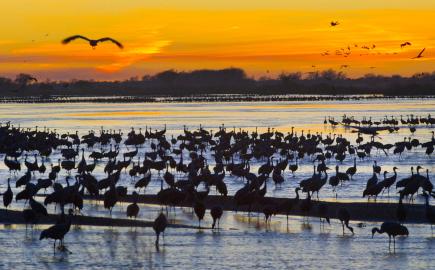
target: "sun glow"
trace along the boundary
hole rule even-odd
[[[343,71],[350,76],[360,76],[367,73],[394,74],[408,75],[423,71],[432,71],[435,61],[435,24],[430,24],[435,15],[434,1],[414,0],[415,7],[405,3],[392,3],[388,1],[362,1],[352,4],[339,0],[325,1],[306,1],[296,4],[285,1],[220,1],[216,3],[206,3],[190,0],[182,4],[176,1],[167,1],[163,4],[145,4],[141,1],[113,1],[109,4],[100,0],[90,1],[64,1],[42,0],[36,5],[33,1],[24,1],[7,2],[0,12],[0,23],[10,27],[2,27],[0,45],[0,75],[12,76],[20,72],[28,72],[40,77],[59,79],[84,78],[105,79],[110,78],[117,79],[157,72],[166,69],[189,70],[203,68],[241,67],[254,76],[273,76],[284,71],[297,71],[308,72],[332,68]],[[122,42],[126,48],[122,50],[109,43],[103,43],[93,49],[84,41],[78,40],[64,46],[60,42],[67,35],[80,34],[94,38],[110,36]],[[411,60],[422,48],[427,48],[423,58]],[[341,23],[335,27],[330,27],[330,20],[337,20]],[[412,45],[401,48],[400,44],[408,40]],[[320,9],[323,2],[325,8]]]

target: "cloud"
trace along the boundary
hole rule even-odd
[[[144,46],[143,45],[133,46],[130,45],[130,47],[125,49],[119,53],[116,59],[113,63],[101,65],[97,66],[96,70],[103,72],[116,72],[124,68],[132,65],[140,61],[144,61],[153,55],[160,53],[163,49],[171,44],[171,41],[167,40],[159,40],[150,43]]]
[[[62,66],[95,68],[96,71],[111,73],[119,71],[141,61],[148,59],[153,55],[161,53],[164,48],[173,43],[169,40],[155,40],[153,41],[137,41],[133,43],[129,42],[124,43],[125,49],[121,50],[108,44],[102,44],[93,49],[86,44],[78,42],[73,44],[63,45],[56,43],[49,43],[33,44],[33,47],[28,46],[12,49],[9,53],[0,55],[0,60],[5,64],[21,64],[24,62],[35,67]]]

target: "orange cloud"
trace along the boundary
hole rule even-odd
[[[103,72],[115,72],[132,65],[140,61],[144,61],[153,55],[160,53],[163,49],[171,44],[171,41],[167,40],[160,40],[152,42],[145,46],[141,45],[137,45],[135,46],[130,44],[129,47],[118,53],[114,63],[106,64],[98,66],[96,69]]]

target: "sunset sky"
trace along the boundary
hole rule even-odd
[[[409,75],[418,72],[435,70],[435,0],[367,0],[361,1],[339,0],[305,0],[301,1],[279,0],[229,0],[209,1],[187,0],[180,1],[172,0],[153,1],[141,0],[16,0],[2,2],[0,13],[0,75],[13,77],[20,72],[30,73],[41,79],[49,78],[54,80],[83,79],[112,80],[152,74],[166,69],[187,70],[204,68],[213,69],[229,67],[239,67],[245,69],[250,76],[274,76],[282,72],[302,71],[307,72],[331,68],[342,71],[353,77],[368,73]],[[62,38],[78,33],[93,38],[110,36],[122,42],[125,47],[122,51],[110,43],[104,43],[93,49],[81,39],[66,45],[61,44]],[[336,55],[336,50],[347,52],[349,46],[351,54],[347,57]],[[427,48],[422,59],[413,59],[423,48]],[[401,49],[400,44],[408,40],[412,45]],[[340,21],[337,27],[330,26],[330,21]],[[331,54],[322,57],[327,50]],[[370,50],[362,49],[366,45]],[[346,64],[348,68],[339,68]]]

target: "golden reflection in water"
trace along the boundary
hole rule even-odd
[[[303,130],[305,135],[309,132],[312,134],[318,133],[329,134],[329,133],[333,134],[334,132],[338,132],[339,129],[342,133],[342,127],[336,128],[336,131],[330,129],[329,126],[324,127],[326,126],[322,123],[323,124],[314,124],[310,123],[310,124],[294,126],[293,131],[298,133],[299,136]],[[276,126],[275,129],[276,130],[285,134],[284,135],[287,133],[292,131],[292,126],[288,125],[283,125],[281,126]]]
[[[64,114],[64,116],[81,117],[107,117],[105,116],[115,117],[120,116],[118,117],[129,116],[150,116],[159,115],[163,114],[163,112],[151,111],[108,111],[104,112],[98,112],[86,113],[82,113]]]
[[[87,113],[71,113],[63,114],[63,116],[74,117],[115,117],[119,118],[128,117],[151,116],[166,116],[189,115],[194,115],[209,116],[214,114],[213,112],[197,111],[174,111],[172,110],[164,111],[119,111],[113,110],[115,111],[102,111]]]
[[[374,109],[385,109],[386,107],[390,110],[407,108],[408,107],[415,107],[411,104],[407,104],[388,102],[382,103],[372,103],[368,104],[364,103],[345,103],[307,103],[297,104],[293,103],[287,104],[283,103],[267,104],[254,105],[249,107],[257,109],[288,109],[292,108],[297,109],[330,109],[349,110],[353,110],[358,107],[358,109],[366,108],[371,110]],[[432,102],[431,104],[418,104],[419,109],[431,109],[435,106]]]

